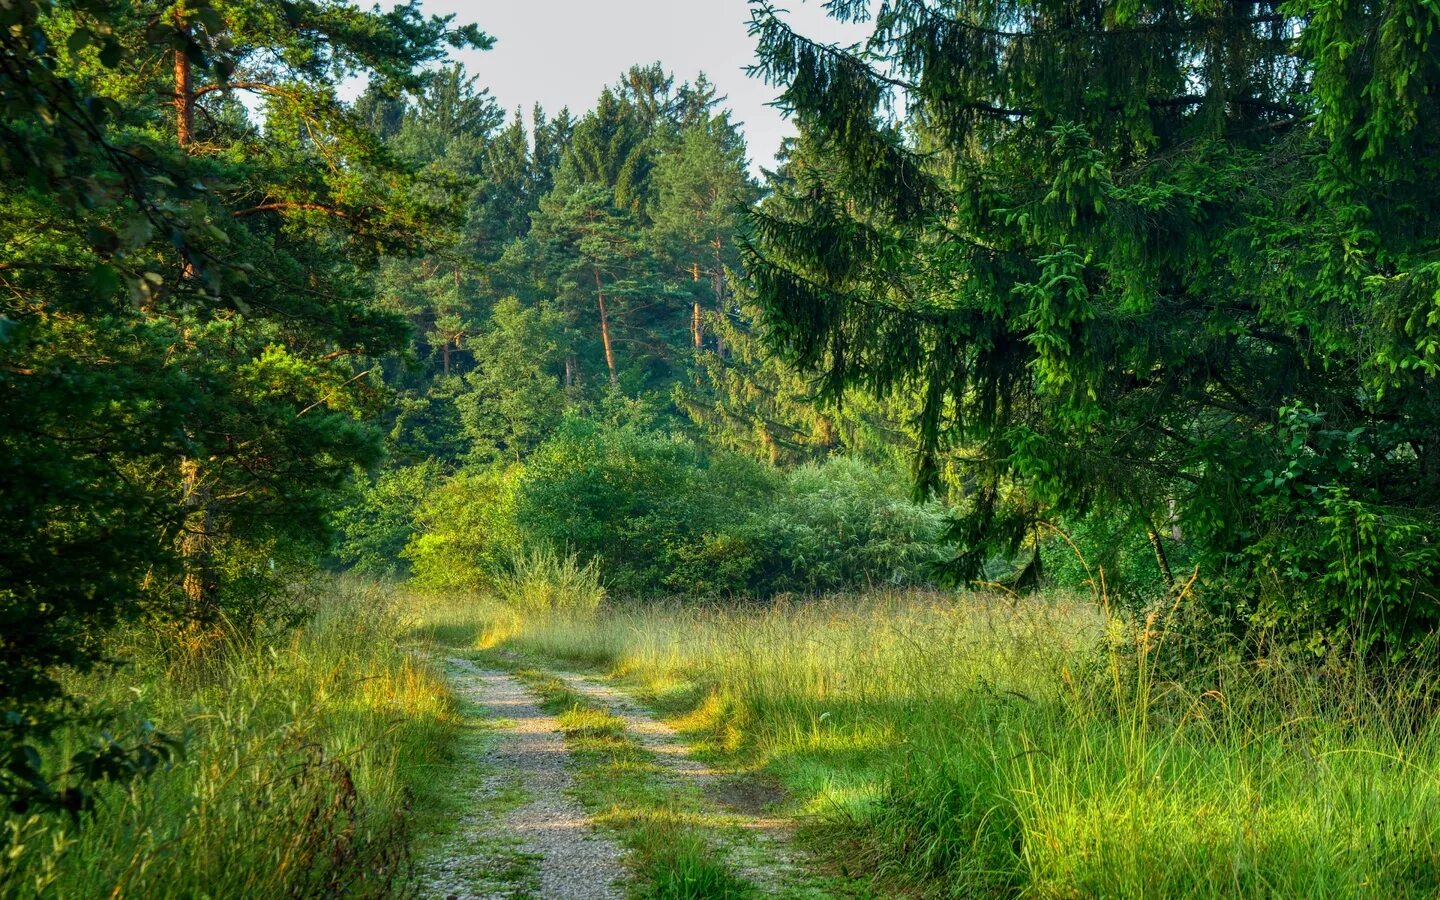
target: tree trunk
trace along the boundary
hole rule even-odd
[[[834,448],[837,444],[837,435],[834,421],[827,416],[819,416],[816,426],[816,435],[818,446],[827,449]]]
[[[450,373],[450,341],[448,337],[444,339],[442,349],[442,358],[443,374],[447,377]]]
[[[1178,543],[1184,541],[1184,534],[1180,524],[1178,513],[1178,506],[1176,500],[1172,498],[1167,501],[1168,511],[1168,523],[1170,527],[1172,539]]]
[[[692,303],[692,334],[694,350],[702,350],[703,340],[701,303],[697,300]],[[700,279],[700,272],[698,262],[694,262],[692,266],[692,278],[697,284]]]
[[[183,588],[188,605],[187,614],[191,622],[212,626],[218,619],[218,587],[214,573],[211,541],[213,528],[209,487],[201,481],[199,462],[188,458],[181,461],[182,505],[186,512],[180,548],[184,566]]]
[[[618,385],[618,379],[608,319],[608,314],[603,281],[600,273],[597,268],[595,274],[602,341],[611,385]]]
[[[714,252],[714,268],[712,276],[712,289],[714,294],[716,311],[718,316],[725,317],[725,290],[723,256],[723,243],[721,238],[717,236],[712,244]],[[725,343],[723,337],[718,337],[717,342],[717,354],[723,356],[725,352]]]
[[[202,481],[199,460],[187,457],[180,460],[181,502],[185,515],[179,549],[183,566],[183,589],[187,604],[187,616],[194,624],[213,625],[219,619],[218,586],[214,573],[212,544],[213,520],[209,487]],[[178,147],[185,149],[192,143],[195,99],[190,62],[184,48],[175,50],[173,67],[174,87],[175,130]],[[181,278],[188,279],[194,277],[194,267],[188,258],[182,256]],[[175,25],[182,35],[189,36],[189,27],[178,9],[175,14]]]
[[[1155,529],[1147,526],[1147,534],[1156,558],[1157,563],[1167,588],[1174,589],[1175,581],[1173,573],[1163,546],[1161,537]]]
[[[191,66],[185,48],[175,50],[174,61],[174,80],[177,142],[182,148],[188,146],[193,138],[194,98],[191,74]],[[188,37],[189,27],[178,10],[175,15],[176,26],[182,34]]]
[[[573,387],[575,378],[575,360],[572,354],[567,353],[564,362],[564,385],[567,390]]]

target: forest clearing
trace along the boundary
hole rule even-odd
[[[4,0],[0,19],[0,898],[505,898],[1440,897],[1440,8],[1428,0],[796,0],[626,0],[488,5],[422,0],[372,8],[346,0]]]

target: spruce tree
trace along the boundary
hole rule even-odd
[[[818,158],[797,180],[806,205],[759,217],[746,265],[769,333],[785,358],[821,378],[827,391],[916,392],[919,483],[935,486],[946,451],[964,451],[971,512],[954,529],[964,551],[957,575],[973,576],[990,551],[1016,549],[1040,519],[1118,506],[1155,530],[1173,516],[1211,588],[1243,621],[1286,624],[1321,644],[1346,634],[1403,641],[1440,621],[1440,501],[1435,294],[1437,99],[1440,12],[1424,4],[1229,3],[1009,0],[1000,3],[887,0],[865,45],[844,50],[797,35],[767,2],[754,7],[761,73],[775,83]],[[864,19],[868,3],[830,3],[839,18]]]

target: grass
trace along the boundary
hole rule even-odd
[[[715,758],[779,776],[818,845],[836,848],[836,866],[873,876],[878,890],[944,896],[1254,896],[1419,897],[1440,894],[1440,720],[1433,716],[1434,676],[1427,672],[1377,674],[1274,654],[1203,665],[1179,665],[1180,638],[1153,619],[1135,628],[1108,619],[1094,604],[1067,596],[1020,601],[992,596],[883,595],[748,607],[611,606],[595,617],[554,615],[523,619],[478,600],[435,606],[430,613],[468,634],[473,644],[596,666],[626,680]]]
[[[238,642],[188,654],[181,640],[149,632],[116,639],[116,655],[131,661],[117,670],[72,680],[72,690],[112,716],[118,735],[136,731],[144,721],[186,739],[184,754],[174,765],[141,781],[103,786],[95,816],[76,822],[59,817],[11,816],[0,821],[0,841],[10,853],[0,865],[0,895],[52,897],[252,897],[330,895],[383,896],[401,887],[409,876],[414,796],[431,805],[435,772],[446,768],[456,741],[456,710],[441,680],[398,643],[404,626],[389,595],[381,589],[336,586],[306,626],[276,644]],[[78,727],[63,738],[71,747],[90,737]]]
[[[814,879],[790,872],[783,880],[766,877],[762,886],[751,882],[746,873],[770,861],[766,850],[701,791],[674,774],[628,732],[624,721],[550,672],[529,664],[515,653],[491,653],[524,627],[524,617],[508,611],[516,606],[527,608],[532,619],[572,615],[578,620],[589,618],[585,608],[566,605],[456,600],[432,595],[416,598],[416,637],[439,647],[470,647],[473,657],[489,667],[508,669],[534,691],[547,711],[556,716],[577,765],[577,797],[601,827],[611,830],[628,853],[626,862],[631,874],[630,895],[642,898],[742,898],[763,896],[802,897],[834,895],[815,889]]]

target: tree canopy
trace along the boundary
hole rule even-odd
[[[45,4],[23,0],[0,10],[0,170],[4,224],[0,228],[0,479],[5,485],[0,533],[0,732],[11,751],[0,767],[0,790],[16,807],[84,804],[66,780],[157,761],[152,747],[130,748],[111,741],[81,753],[59,783],[46,780],[32,746],[64,714],[56,666],[100,663],[104,626],[148,611],[201,634],[218,623],[272,620],[284,614],[286,565],[311,558],[328,543],[328,507],[357,464],[373,465],[383,452],[379,432],[368,422],[379,399],[373,361],[405,344],[404,321],[375,305],[369,275],[381,253],[414,254],[459,219],[450,199],[414,168],[402,163],[337,95],[341,82],[361,74],[386,93],[421,91],[438,76],[426,66],[452,47],[489,45],[475,27],[423,15],[415,2],[381,13],[330,1]],[[261,97],[257,122],[235,98],[240,91]]]
[[[784,359],[822,378],[827,391],[914,392],[921,486],[934,488],[952,460],[969,505],[956,527],[958,577],[975,576],[988,552],[1017,549],[1040,523],[1104,508],[1132,515],[1154,536],[1174,528],[1197,553],[1203,579],[1238,612],[1298,625],[1322,642],[1354,627],[1365,638],[1409,639],[1440,619],[1440,422],[1437,401],[1436,132],[1440,12],[1422,2],[1359,3],[886,0],[874,16],[872,36],[858,48],[831,47],[798,35],[767,2],[753,5],[760,73],[780,87],[808,148],[785,190],[791,201],[760,212],[745,262],[765,327]],[[840,19],[863,20],[871,4],[839,1],[828,6]]]

